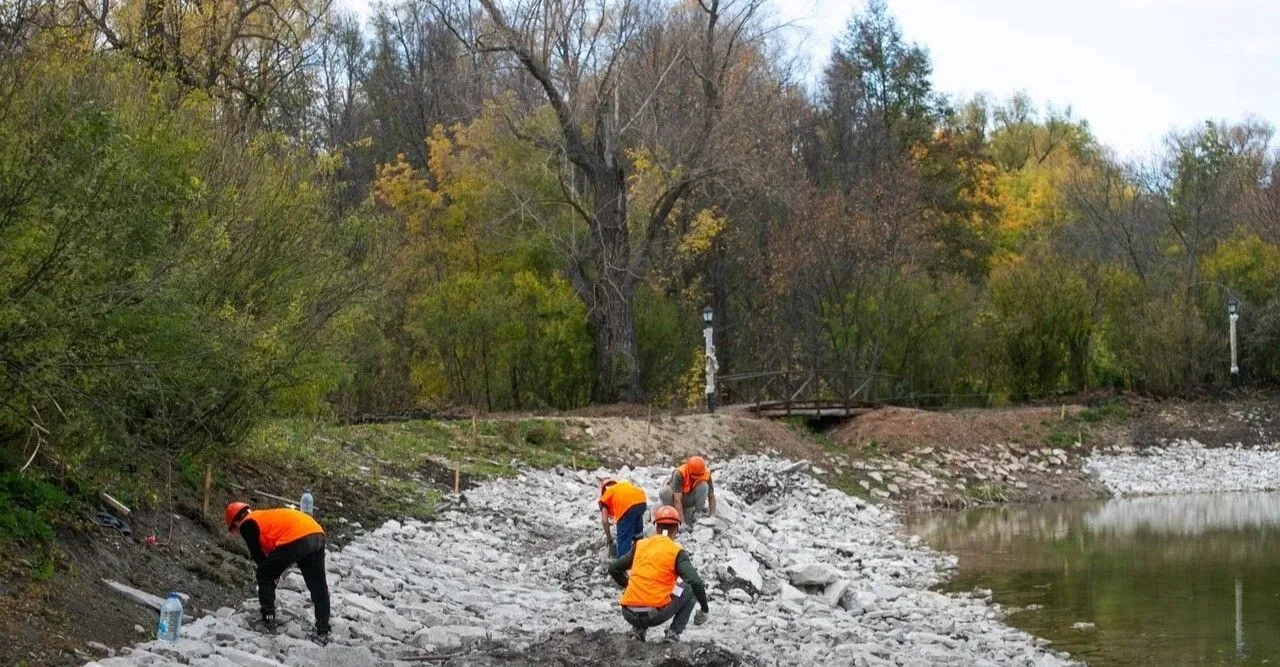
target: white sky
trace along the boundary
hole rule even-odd
[[[1022,89],[1039,105],[1070,106],[1077,118],[1087,119],[1097,137],[1124,156],[1140,157],[1157,149],[1163,136],[1173,128],[1187,128],[1207,119],[1234,121],[1253,115],[1280,124],[1280,0],[887,0],[907,40],[927,46],[933,60],[935,89],[965,96],[984,91],[1001,100]],[[796,23],[793,41],[809,55],[814,71],[819,71],[855,8],[862,9],[866,0],[774,0],[779,18]],[[336,0],[366,15],[371,0]]]
[[[906,38],[929,48],[934,68],[934,85],[940,91],[968,95],[984,91],[1001,100],[1022,89],[1039,105],[1071,106],[1077,118],[1087,119],[1098,138],[1124,155],[1141,156],[1158,148],[1161,137],[1173,128],[1186,128],[1207,119],[1234,121],[1252,115],[1280,124],[1280,0],[887,0]],[[803,43],[819,70],[854,9],[864,7],[864,0],[778,0],[779,16],[808,30]]]

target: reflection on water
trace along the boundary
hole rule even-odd
[[[1009,623],[1055,641],[1055,646],[1093,664],[1280,664],[1280,493],[1128,498],[1095,503],[1004,507],[923,517],[910,527],[934,547],[960,556],[960,571],[949,586],[954,589],[991,588],[997,601],[1011,607],[1033,607],[1010,616]],[[1072,629],[1076,622],[1096,623],[1096,630]]]

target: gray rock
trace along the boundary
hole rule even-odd
[[[479,640],[485,639],[487,632],[484,628],[469,626],[449,625],[424,628],[413,636],[412,644],[423,647],[430,646],[437,649],[452,650],[468,646]]]
[[[866,612],[872,611],[877,609],[878,595],[869,591],[861,590],[854,593],[854,601],[859,608]]]
[[[287,660],[290,667],[328,667],[332,665],[341,665],[345,667],[372,667],[379,666],[382,661],[378,660],[369,648],[334,645],[325,647],[313,646],[296,649],[289,653]]]
[[[841,579],[827,585],[823,594],[823,598],[827,605],[834,608],[839,605],[843,596],[850,585],[849,580]]]
[[[756,562],[748,553],[738,550],[729,553],[726,557],[726,567],[728,571],[735,575],[742,581],[749,585],[756,594],[762,592],[764,587],[763,580]]]
[[[802,600],[807,597],[804,592],[787,583],[782,583],[779,595],[782,601],[793,601]]]
[[[280,667],[286,664],[275,660],[258,655],[233,647],[220,647],[217,651],[218,655],[227,659],[239,667]]]
[[[837,580],[840,574],[838,570],[824,563],[809,563],[797,566],[788,570],[790,582],[796,586],[825,586]]]

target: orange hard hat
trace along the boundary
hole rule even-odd
[[[237,517],[242,513],[250,509],[250,507],[247,503],[236,501],[228,504],[225,511],[225,519],[229,533],[233,530],[233,525]]]
[[[686,462],[689,471],[695,475],[702,475],[706,470],[706,463],[702,456],[690,456]]]
[[[606,488],[617,483],[615,479],[610,478],[606,478],[600,482],[600,493],[603,494]]]
[[[681,524],[681,519],[680,514],[674,506],[662,506],[654,513],[654,522],[656,525],[669,524]]]

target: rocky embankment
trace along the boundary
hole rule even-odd
[[[1140,449],[1131,447],[1115,447],[1097,451],[1090,455],[1084,465],[1085,471],[1096,476],[1114,496],[1211,493],[1245,491],[1259,491],[1280,489],[1280,451],[1264,446],[1236,446],[1208,448],[1194,440],[1177,440],[1166,446],[1154,446]]]
[[[1084,450],[1077,444],[1058,447],[998,443],[970,449],[948,449],[937,447],[918,447],[896,452],[891,456],[856,458],[838,455],[827,463],[837,475],[846,476],[862,490],[851,490],[875,499],[896,503],[913,510],[966,507],[977,504],[1089,499],[1106,496],[1105,490],[1083,472]]]
[[[897,520],[889,511],[823,485],[811,475],[807,463],[747,455],[714,466],[722,513],[687,527],[680,539],[708,583],[712,612],[706,625],[690,627],[680,645],[641,644],[626,638],[616,603],[618,591],[605,572],[605,548],[594,506],[597,475],[613,474],[635,480],[651,491],[651,503],[668,467],[589,473],[578,471],[529,472],[468,491],[430,524],[389,522],[330,555],[328,565],[334,610],[334,643],[321,648],[306,639],[311,610],[299,577],[292,573],[283,583],[278,606],[288,619],[281,634],[268,637],[252,629],[256,603],[247,600],[239,609],[223,608],[186,626],[179,644],[145,643],[100,665],[350,665],[439,664],[463,665],[532,664],[627,664],[1057,665],[1068,658],[1045,648],[1046,642],[1001,624],[1001,610],[984,595],[948,595],[928,590],[955,565],[955,559],[896,536]]]

